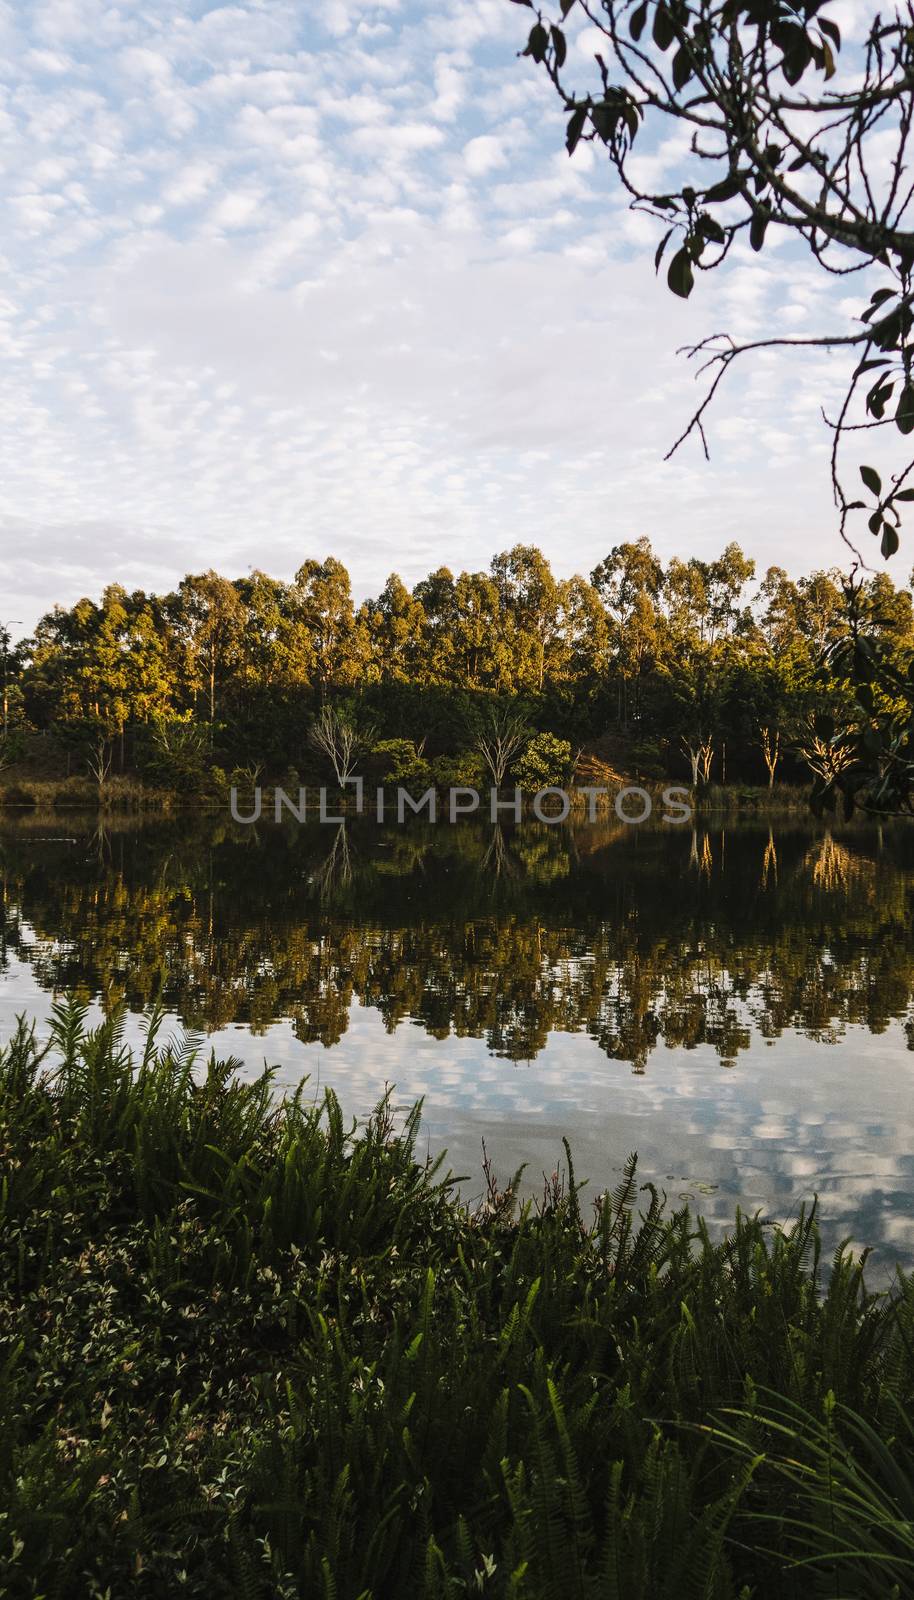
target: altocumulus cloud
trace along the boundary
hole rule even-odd
[[[736,532],[759,563],[836,560],[817,407],[833,380],[825,360],[795,370],[762,360],[733,386],[711,430],[716,452],[710,469],[693,452],[665,468],[660,459],[695,398],[692,377],[674,354],[676,346],[721,324],[741,333],[765,328],[773,304],[789,304],[792,324],[812,328],[824,317],[821,283],[802,261],[771,254],[681,306],[650,275],[651,225],[627,213],[590,148],[564,156],[561,120],[529,62],[517,62],[525,16],[503,0],[334,0],[318,9],[289,3],[139,7],[96,0],[39,0],[27,8],[0,3],[0,158],[9,226],[0,265],[0,343],[4,365],[0,531],[6,550],[6,608],[30,622],[52,602],[99,590],[114,575],[131,584],[170,585],[188,568],[262,566],[286,576],[309,554],[340,554],[365,594],[395,568],[409,581],[443,558],[477,565],[517,538],[540,543],[560,571],[586,570],[616,541],[648,531],[662,551],[714,552]],[[674,170],[682,148],[671,138],[643,152],[654,171]]]

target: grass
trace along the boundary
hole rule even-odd
[[[809,783],[792,784],[776,782],[773,786],[735,782],[724,785],[713,783],[698,794],[696,808],[700,814],[738,813],[758,813],[765,816],[787,813],[801,813],[810,816]]]
[[[16,775],[8,771],[0,774],[0,809],[21,810],[75,809],[84,810],[142,812],[166,812],[171,809],[173,796],[165,790],[153,788],[130,776],[114,775],[106,784],[102,792],[90,779],[76,776],[53,778]]]
[[[863,1262],[844,1250],[822,1264],[814,1214],[783,1231],[742,1215],[721,1244],[684,1210],[669,1214],[650,1186],[638,1187],[633,1160],[615,1194],[596,1197],[585,1216],[570,1157],[535,1205],[520,1206],[487,1168],[485,1199],[474,1211],[462,1205],[440,1165],[417,1159],[418,1107],[400,1122],[386,1099],[361,1131],[346,1125],[335,1098],[277,1100],[271,1073],[244,1084],[231,1061],[196,1063],[179,1045],[158,1043],[154,1022],[141,1059],[124,1047],[117,1018],[90,1032],[79,1005],[59,1006],[48,1048],[23,1021],[0,1055],[0,1590],[4,1597],[228,1596],[347,1600],[482,1596],[537,1600],[727,1600],[731,1597],[908,1596],[914,1593],[914,1285],[902,1275],[889,1295],[866,1290]]]

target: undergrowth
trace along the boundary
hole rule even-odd
[[[449,1600],[478,1595],[529,1600],[722,1600],[738,1597],[914,1595],[914,1287],[902,1274],[889,1295],[867,1291],[863,1262],[845,1249],[823,1264],[814,1212],[784,1231],[740,1214],[722,1243],[684,1210],[671,1213],[630,1162],[619,1188],[586,1209],[571,1163],[535,1205],[517,1203],[517,1180],[501,1189],[488,1166],[485,1201],[468,1211],[438,1164],[416,1158],[419,1107],[399,1122],[386,1098],[364,1128],[347,1127],[335,1097],[277,1099],[271,1073],[245,1084],[234,1062],[199,1064],[179,1044],[160,1045],[153,1023],[141,1060],[124,1047],[118,1018],[92,1032],[75,1001],[58,1007],[48,1046],[22,1021],[0,1058],[0,1595],[12,1597],[240,1597],[246,1600]]]

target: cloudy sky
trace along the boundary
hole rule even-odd
[[[686,305],[652,276],[653,223],[630,215],[589,146],[566,158],[562,122],[538,71],[519,59],[530,14],[504,0],[249,0],[237,5],[89,0],[0,1],[0,144],[5,224],[0,253],[2,614],[29,626],[51,603],[99,593],[105,582],[168,589],[187,571],[213,566],[233,576],[256,566],[288,578],[306,557],[336,554],[348,564],[357,596],[376,592],[392,569],[411,582],[435,565],[480,566],[517,539],[541,544],[560,573],[589,570],[615,542],[648,533],[662,554],[713,554],[735,536],[762,567],[776,561],[794,572],[840,561],[818,408],[834,383],[829,358],[765,357],[729,388],[712,421],[710,467],[691,446],[666,466],[661,458],[695,403],[695,382],[675,347],[714,329],[761,334],[777,309],[797,331],[815,332],[838,321],[814,269],[779,249],[737,259],[738,270],[704,279]],[[676,139],[644,151],[655,172],[676,168]],[[849,6],[832,3],[828,12],[853,30]]]

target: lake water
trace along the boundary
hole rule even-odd
[[[105,825],[65,814],[6,816],[0,824],[3,925],[0,953],[0,1038],[23,1009],[46,1023],[54,995],[75,988],[99,1011],[122,997],[130,1009],[128,1037],[140,1038],[144,1009],[160,994],[169,1012],[167,1031],[191,1030],[252,1075],[268,1060],[283,1086],[333,1087],[349,1113],[363,1117],[391,1083],[402,1106],[424,1096],[423,1138],[479,1194],[482,1138],[504,1181],[524,1161],[531,1190],[561,1161],[563,1134],[593,1192],[615,1181],[629,1151],[638,1151],[640,1174],[721,1225],[741,1206],[782,1220],[818,1192],[829,1247],[845,1236],[876,1247],[876,1279],[896,1260],[914,1265],[914,829],[818,825],[804,819],[691,827],[411,825],[240,827],[211,819]]]

